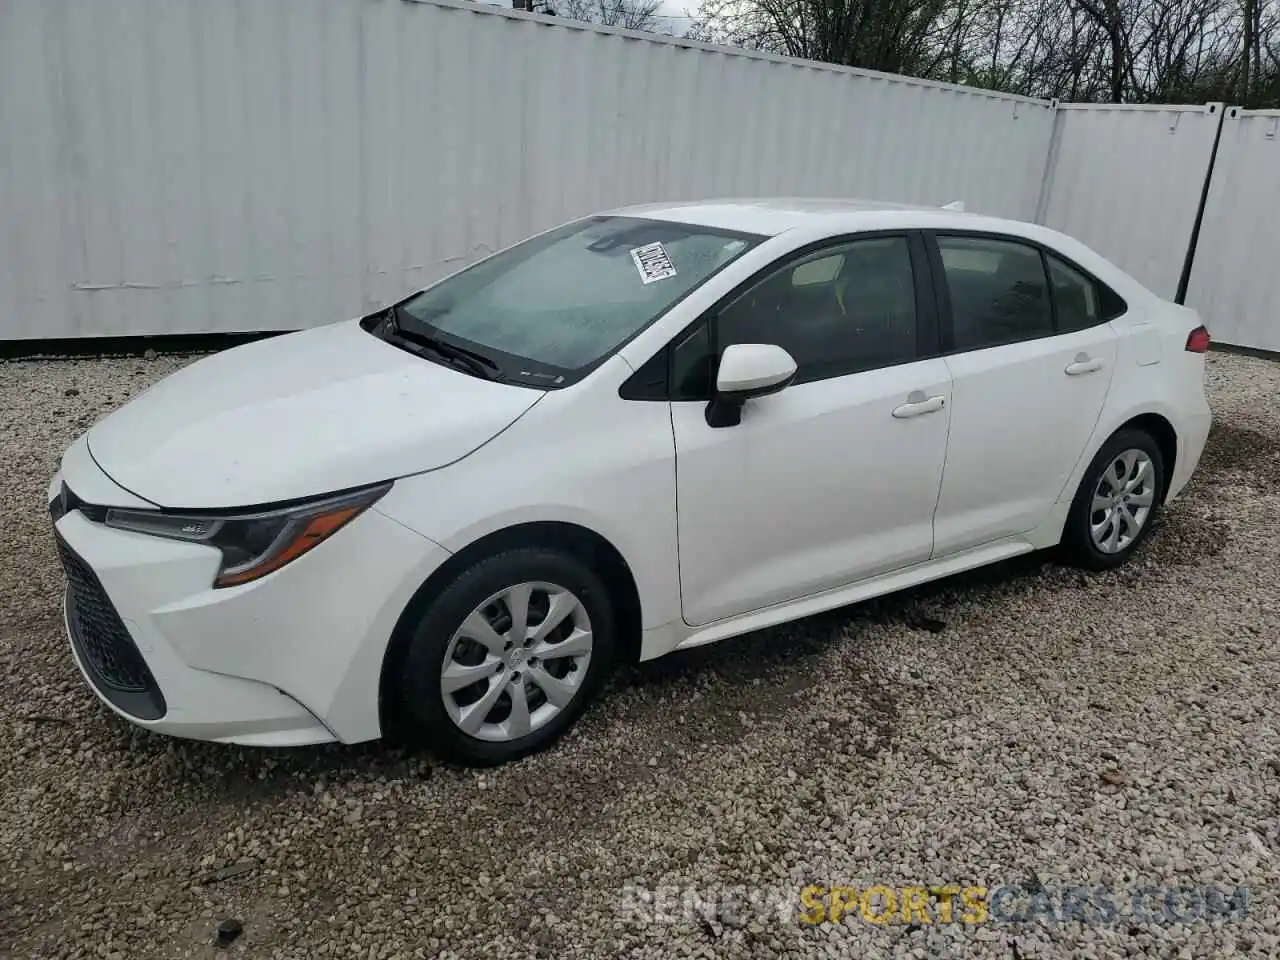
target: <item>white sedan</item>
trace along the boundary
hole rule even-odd
[[[1073,561],[1096,570],[1124,562],[1195,469],[1211,423],[1202,381],[1209,336],[1194,311],[1163,301],[1082,244],[1042,227],[951,211],[854,202],[746,201],[639,206],[575,221],[518,244],[368,317],[256,342],[192,363],[95,425],[67,450],[49,491],[58,547],[67,574],[66,621],[76,662],[95,691],[118,714],[156,732],[260,746],[369,740],[394,730],[465,764],[498,764],[550,744],[575,721],[617,659],[651,659],[1060,543]]]

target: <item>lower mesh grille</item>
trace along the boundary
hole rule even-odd
[[[67,616],[71,638],[81,662],[100,693],[120,709],[142,719],[157,719],[165,713],[164,699],[152,674],[93,570],[55,533],[58,552],[68,581]]]

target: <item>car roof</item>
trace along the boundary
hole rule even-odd
[[[959,204],[937,207],[860,199],[786,198],[730,198],[633,205],[609,211],[605,214],[667,221],[771,237],[802,228],[810,236],[838,236],[876,230],[925,230],[988,233],[1028,239],[1067,257],[1129,298],[1154,296],[1131,277],[1075,239],[1039,224],[958,210]]]
[[[922,213],[943,214],[963,219],[966,214],[941,208],[861,199],[789,198],[727,198],[721,199],[639,204],[608,211],[609,215],[628,216],[670,221],[767,236],[774,236],[800,226],[816,226],[825,221],[840,220],[840,228],[875,228],[887,226],[920,226]],[[916,216],[901,216],[914,211]]]

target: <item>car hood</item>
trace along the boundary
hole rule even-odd
[[[484,380],[403,351],[368,333],[352,321],[258,341],[202,359],[174,373],[91,428],[87,443],[96,462],[117,484],[162,507],[219,508],[266,504],[336,491],[441,467],[464,457],[505,429],[544,395],[541,391]]]

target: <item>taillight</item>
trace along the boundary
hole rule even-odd
[[[1188,336],[1185,347],[1185,350],[1196,353],[1204,353],[1208,351],[1211,341],[1211,337],[1209,332],[1205,326],[1201,325],[1191,331]]]

